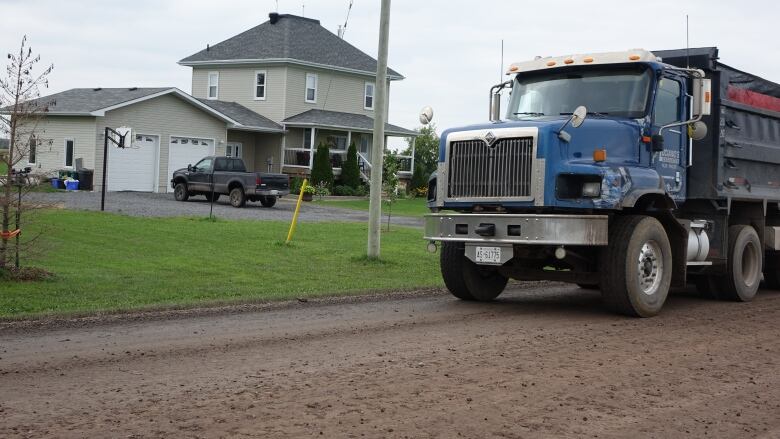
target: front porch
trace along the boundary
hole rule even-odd
[[[230,157],[235,157],[242,158],[249,172],[262,172],[281,173],[283,170],[282,159],[282,151],[280,146],[283,142],[283,134],[275,133],[266,133],[229,129],[227,133],[227,140],[224,146],[224,155]]]
[[[346,159],[349,145],[354,142],[357,148],[358,160],[362,178],[367,181],[370,177],[371,172],[373,136],[372,131],[342,130],[324,127],[289,127],[284,140],[284,172],[294,174],[309,174],[313,165],[314,154],[318,145],[322,143],[328,146],[332,165],[336,176],[340,175],[342,166]],[[398,176],[402,179],[411,179],[414,166],[414,143],[412,143],[412,155],[396,155],[399,161],[399,169]],[[392,133],[385,136],[384,143],[386,151],[389,137],[416,137],[407,133]]]

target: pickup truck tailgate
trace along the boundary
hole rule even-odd
[[[256,187],[259,189],[277,190],[284,191],[289,190],[289,177],[285,174],[257,173],[260,180],[260,185]]]

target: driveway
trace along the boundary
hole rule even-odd
[[[125,215],[145,217],[171,217],[186,216],[205,217],[209,215],[210,205],[202,196],[193,197],[187,202],[176,202],[171,194],[163,194],[132,192],[109,192],[106,196],[106,211]],[[230,219],[274,220],[287,221],[291,220],[295,207],[296,198],[290,196],[283,198],[272,208],[264,208],[258,203],[249,203],[243,208],[238,209],[229,205],[227,197],[223,196],[214,206],[214,215],[219,218]],[[52,193],[33,193],[29,196],[36,201],[59,206],[66,209],[81,210],[100,210],[100,193],[96,192],[56,192]],[[337,221],[368,222],[368,212],[304,203],[301,210],[299,221]],[[416,227],[422,227],[422,219],[409,217],[392,217],[392,224]],[[382,221],[386,223],[385,216]]]
[[[59,437],[170,438],[174,437],[345,438],[542,438],[780,438],[780,291],[762,291],[752,304],[706,301],[687,294],[670,296],[662,315],[651,319],[630,319],[605,312],[597,292],[557,283],[510,289],[495,303],[467,303],[445,295],[349,301],[294,303],[288,308],[233,314],[76,325],[41,330],[0,328],[0,437]]]

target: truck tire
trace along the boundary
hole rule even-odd
[[[727,267],[727,275],[716,283],[719,287],[718,295],[721,299],[745,302],[751,301],[755,296],[760,285],[762,269],[763,249],[758,234],[752,226],[746,225],[734,225],[729,228],[729,249]]]
[[[768,288],[777,290],[780,289],[780,253],[776,252],[772,252],[765,257],[764,276],[766,285]]]
[[[183,202],[188,200],[189,195],[186,183],[180,182],[175,185],[174,194],[175,200]]]
[[[453,296],[463,300],[484,302],[491,301],[500,295],[506,287],[508,278],[500,274],[495,268],[480,266],[469,260],[465,255],[465,247],[463,243],[444,242],[441,249],[440,262],[442,276],[446,286]]]
[[[219,199],[220,198],[220,194],[213,194],[213,201],[212,199],[212,195],[211,193],[208,193],[204,194],[207,201],[216,203]]]
[[[577,285],[580,289],[591,290],[599,290],[599,288],[600,288],[598,284],[589,284],[577,283]]]
[[[243,207],[246,203],[246,198],[243,189],[240,187],[234,187],[230,192],[229,196],[230,200],[230,204],[234,207],[239,208]]]
[[[602,297],[607,307],[616,312],[630,316],[651,317],[659,313],[668,295],[672,274],[672,250],[665,230],[658,220],[652,217],[639,215],[630,216],[618,216],[609,227],[609,245],[602,251],[601,268],[601,285]]]
[[[268,208],[272,207],[276,204],[277,198],[273,196],[265,196],[260,198],[261,205],[264,207]]]

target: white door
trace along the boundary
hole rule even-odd
[[[108,161],[107,190],[112,191],[130,191],[151,192],[155,191],[157,161],[159,145],[159,136],[136,134],[128,147],[124,148],[118,148],[109,142]]]
[[[189,164],[195,164],[206,156],[214,155],[214,141],[210,139],[206,139],[193,137],[182,137],[172,136],[169,147],[169,152],[168,171],[166,181],[170,181],[174,171],[182,168],[186,168]]]

